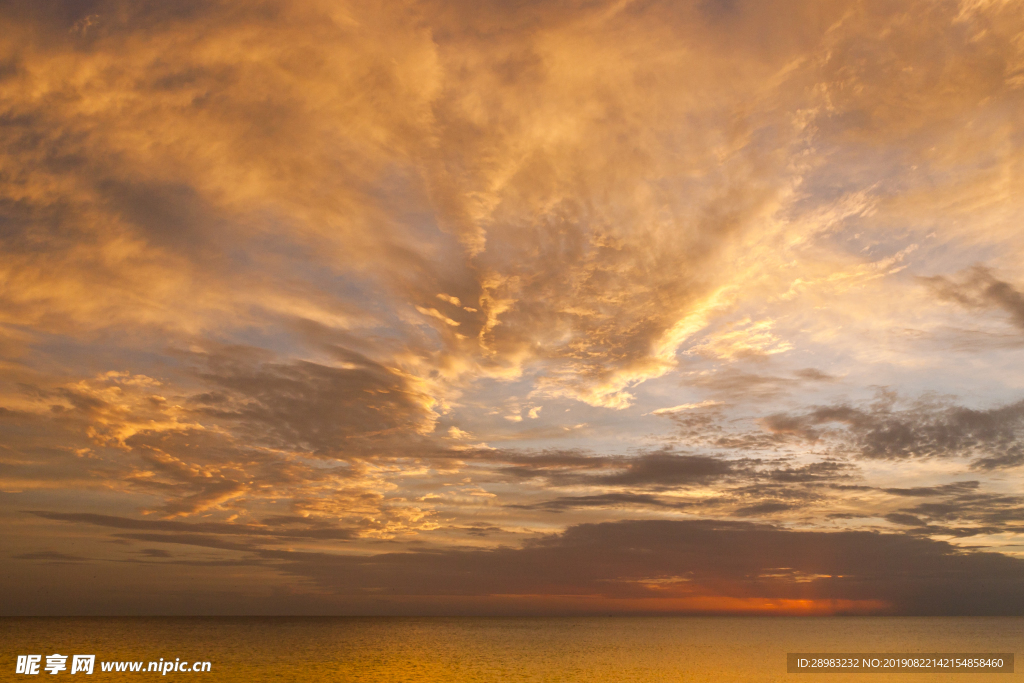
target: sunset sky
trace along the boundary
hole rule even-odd
[[[1022,614],[1024,602],[1024,4],[1021,0],[441,0],[370,2],[355,0],[7,0],[0,5],[0,614],[414,614],[739,613]]]

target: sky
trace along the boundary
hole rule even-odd
[[[380,3],[340,0],[6,0],[0,4],[0,566],[2,614],[1022,614],[1024,601],[1024,1],[1012,0],[401,0]]]

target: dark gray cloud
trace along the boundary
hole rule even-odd
[[[424,596],[444,596],[452,614],[472,610],[473,599],[493,595],[588,596],[619,600],[618,610],[643,611],[628,601],[656,597],[686,598],[696,596],[742,599],[845,601],[848,610],[895,614],[1018,614],[1024,607],[1024,561],[995,553],[968,551],[914,534],[884,534],[862,531],[826,532],[791,531],[767,525],[740,522],[641,520],[572,526],[564,532],[529,541],[519,548],[501,547],[489,550],[450,549],[369,555],[346,555],[291,551],[252,542],[235,542],[209,534],[177,532],[117,534],[122,538],[149,543],[166,543],[247,553],[249,565],[270,568],[317,582],[335,604],[370,595],[389,595],[393,606]],[[892,519],[899,524],[917,524],[918,520],[908,516]],[[54,519],[93,519],[82,515],[50,516]],[[119,520],[114,529],[127,525]]]
[[[224,348],[203,357],[199,375],[214,390],[192,396],[190,403],[199,414],[212,419],[234,423],[238,432],[258,443],[267,443],[290,449],[306,449],[318,454],[341,455],[358,447],[360,439],[384,440],[389,437],[408,436],[424,429],[432,429],[431,398],[413,388],[401,374],[358,353],[336,349],[340,366],[329,366],[306,361],[275,363],[254,348]]]
[[[672,440],[682,446],[696,448],[722,449],[742,452],[761,451],[783,451],[790,445],[784,436],[762,430],[739,430],[729,425],[722,406],[712,406],[705,408],[674,413],[669,415],[677,430]]]
[[[114,535],[118,539],[138,541],[146,543],[166,543],[213,549],[247,552],[253,552],[266,545],[272,545],[278,541],[271,537],[262,537],[259,543],[251,541],[236,541],[226,540],[216,535],[181,533],[123,533]]]
[[[907,488],[888,488],[880,490],[900,498],[923,499],[914,505],[900,509],[884,516],[886,520],[899,525],[913,527],[912,533],[932,535],[947,535],[959,537],[1005,533],[1017,533],[1024,518],[1024,497],[984,491],[978,481],[962,481],[939,486]]]
[[[185,534],[244,536],[276,538],[339,540],[352,539],[355,534],[354,530],[329,526],[322,523],[312,522],[302,528],[291,527],[282,529],[280,524],[266,527],[239,523],[195,522],[186,522],[170,520],[142,520],[123,517],[85,513],[62,513],[42,511],[28,511],[33,515],[51,520],[87,524],[116,529],[170,532]],[[321,528],[308,528],[312,526]]]
[[[500,533],[506,531],[499,526],[474,525],[476,526],[463,527],[463,531],[469,535],[483,538],[495,533]]]
[[[939,536],[959,538],[966,538],[974,536],[998,534],[1009,530],[1004,526],[960,526],[930,523],[919,517],[912,514],[902,513],[891,513],[884,516],[885,521],[902,526],[909,527],[906,532],[912,534],[931,537]]]
[[[551,486],[593,486],[638,487],[662,489],[699,485],[749,473],[753,462],[746,460],[733,460],[711,455],[680,453],[665,449],[628,456],[616,455],[602,456],[576,450],[564,451],[551,451],[537,455],[508,452],[490,456],[493,460],[515,463],[498,471],[520,479],[542,478]]]
[[[777,502],[765,502],[739,508],[734,511],[735,515],[743,517],[754,517],[773,514],[779,512],[784,512],[799,507],[789,503]]]
[[[907,526],[924,526],[927,524],[923,520],[916,516],[904,513],[892,513],[886,515],[885,519],[895,524]]]
[[[279,561],[284,570],[312,579],[333,591],[354,595],[376,590],[401,595],[447,595],[454,611],[460,611],[460,597],[480,595],[596,595],[620,599],[698,595],[778,599],[880,601],[873,611],[896,614],[1019,614],[1024,607],[1024,561],[993,553],[962,551],[946,543],[913,536],[864,532],[796,532],[763,525],[733,522],[648,520],[579,525],[516,549],[406,553],[356,557],[266,550],[259,553],[263,559]]]
[[[818,481],[800,482],[796,485],[789,483],[775,483],[769,479],[765,481],[758,481],[724,491],[713,502],[723,506],[723,510],[730,510],[732,515],[743,517],[752,517],[769,516],[781,512],[796,511],[821,502],[828,498],[828,491],[834,485],[823,485]]]
[[[921,517],[931,521],[948,524],[952,522],[969,523],[999,527],[1003,531],[1016,530],[1024,519],[1024,497],[983,492],[973,492],[964,494],[951,496],[944,500],[924,502],[900,511]]]
[[[712,373],[696,375],[687,379],[686,385],[703,389],[715,398],[733,401],[755,398],[762,399],[774,398],[811,383],[834,382],[837,378],[816,368],[805,368],[794,371],[790,376],[752,372],[733,367],[723,367]]]
[[[761,419],[762,426],[770,435],[814,442],[831,442],[837,451],[867,458],[894,460],[908,458],[948,457],[974,457],[973,468],[985,470],[1016,466],[1024,463],[1024,400],[990,409],[974,409],[942,402],[922,403],[903,409],[897,409],[890,397],[864,407],[843,404],[815,407],[801,413],[776,413]]]
[[[609,485],[655,485],[668,487],[682,485],[691,485],[721,478],[742,470],[743,464],[712,456],[696,455],[684,455],[667,452],[657,452],[645,454],[627,461],[622,472],[600,476],[595,483]]]
[[[636,456],[637,467],[621,469],[615,474],[548,474],[545,483],[549,486],[591,486],[598,490],[613,487],[623,490],[559,497],[530,504],[511,504],[506,507],[522,509],[540,509],[555,512],[576,509],[654,509],[666,511],[698,511],[751,517],[798,509],[828,497],[828,488],[841,488],[836,482],[854,477],[854,467],[847,463],[828,461],[792,466],[782,459],[769,461],[749,459],[729,461],[709,457],[681,456],[665,452]],[[682,500],[653,493],[702,484],[702,476],[715,483],[715,494],[695,500]],[[621,463],[607,458],[593,458],[606,468],[622,467]],[[663,475],[663,466],[679,478]],[[680,462],[672,462],[669,458],[679,458]]]
[[[135,533],[118,535],[147,543],[164,543],[242,552],[250,558],[237,565],[261,566],[316,582],[335,606],[371,595],[388,595],[391,607],[414,603],[422,596],[443,596],[452,614],[480,609],[479,599],[497,595],[576,596],[618,601],[617,611],[644,611],[643,604],[629,601],[658,597],[684,599],[695,596],[728,599],[810,600],[838,605],[837,609],[892,614],[1019,614],[1024,607],[1024,561],[995,553],[968,551],[914,534],[883,534],[864,531],[824,532],[793,531],[762,524],[700,520],[641,520],[572,526],[565,531],[528,542],[518,548],[432,550],[369,555],[344,555],[295,551],[223,540],[206,534],[178,533]],[[544,613],[543,601],[533,604],[532,610]],[[909,517],[892,520],[900,523],[917,523]],[[596,609],[608,610],[608,602],[600,602]]]
[[[980,482],[976,481],[962,481],[943,485],[926,487],[898,488],[886,488],[881,490],[893,495],[905,497],[922,497],[945,496],[963,493],[972,492],[979,488]]]
[[[60,563],[76,563],[89,561],[89,558],[52,551],[39,551],[13,556],[14,559],[40,561]]]
[[[837,483],[857,477],[856,467],[850,463],[832,460],[795,465],[787,458],[763,459],[729,459],[710,455],[678,453],[668,449],[628,456],[598,456],[579,451],[549,452],[535,456],[507,451],[494,456],[498,462],[514,462],[511,467],[498,464],[497,473],[521,479],[536,479],[547,489],[565,487],[590,488],[586,494],[560,496],[538,502],[512,503],[505,507],[561,512],[569,510],[636,509],[700,512],[721,515],[758,516],[799,509],[826,499]],[[704,486],[711,484],[715,494],[689,500],[660,496],[659,492]]]
[[[781,483],[805,483],[831,481],[850,477],[854,468],[848,463],[829,461],[822,461],[794,467],[779,467],[768,471],[767,476],[771,481]]]
[[[959,278],[953,279],[942,276],[920,278],[936,295],[945,300],[952,301],[973,309],[996,309],[1005,312],[1016,327],[1024,329],[1024,294],[1011,284],[996,277],[992,270],[984,266],[976,266],[959,274]]]
[[[623,492],[578,496],[565,496],[529,505],[510,505],[506,507],[525,509],[537,509],[558,512],[574,509],[587,508],[615,509],[620,508],[648,508],[678,510],[695,507],[694,503],[674,501],[655,495]]]

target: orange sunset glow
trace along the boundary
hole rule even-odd
[[[4,614],[591,615],[597,614],[1006,615],[1024,611],[1024,1],[1018,0],[401,0],[381,3],[341,0],[12,0],[0,3],[0,506]]]

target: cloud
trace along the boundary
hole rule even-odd
[[[998,279],[989,267],[976,266],[960,274],[956,281],[943,276],[936,276],[920,279],[941,299],[954,302],[975,310],[996,309],[1005,312],[1014,326],[1024,329],[1024,294],[1009,283]]]
[[[753,321],[745,319],[726,326],[724,330],[715,333],[708,339],[688,349],[686,353],[709,356],[721,360],[729,360],[737,358],[764,357],[792,350],[793,345],[778,338],[772,331],[775,322],[770,320]]]
[[[290,449],[305,449],[320,454],[344,454],[346,450],[358,448],[356,442],[361,439],[412,435],[432,432],[437,414],[432,410],[436,401],[416,385],[414,379],[354,352],[338,348],[332,349],[339,365],[325,365],[307,361],[276,363],[251,349],[229,348],[198,357],[198,375],[213,391],[189,397],[195,413],[223,422],[235,423],[237,431],[252,441]]]
[[[1006,531],[1012,531],[1024,518],[1024,497],[979,491],[948,496],[945,500],[924,502],[900,511],[940,524],[958,523],[972,525],[981,525]]]
[[[201,534],[205,536],[188,536],[193,539],[217,535],[265,537],[274,538],[347,540],[355,536],[355,530],[318,525],[316,520],[306,520],[305,528],[281,528],[280,524],[269,526],[261,526],[249,524],[202,522],[195,523],[165,520],[141,520],[115,516],[86,513],[61,513],[42,511],[28,511],[33,515],[51,520],[94,525],[109,528],[128,530],[171,532],[179,534]],[[321,528],[309,528],[309,524],[315,527]]]
[[[732,461],[713,456],[679,453],[664,450],[638,454],[633,456],[599,456],[576,452],[551,452],[547,454],[512,457],[497,455],[495,459],[515,462],[512,466],[500,470],[519,479],[545,478],[550,486],[605,486],[669,488],[704,484],[749,471],[750,462]]]
[[[699,520],[635,520],[610,523],[576,525],[513,548],[438,550],[350,555],[288,550],[278,546],[225,540],[215,535],[171,531],[119,534],[126,539],[244,553],[245,559],[233,564],[274,571],[315,582],[322,600],[343,611],[357,605],[367,606],[365,597],[387,595],[388,600],[370,611],[401,609],[442,599],[450,613],[504,612],[514,608],[500,596],[519,596],[519,612],[543,614],[568,609],[578,612],[760,612],[767,609],[796,613],[862,613],[915,615],[993,615],[1018,613],[1024,601],[1021,585],[1024,561],[995,553],[959,549],[947,543],[914,536],[856,531],[824,532],[795,531],[761,524]],[[292,607],[308,608],[297,595]]]
[[[657,608],[645,599],[659,598],[686,611],[686,604],[699,605],[698,597],[718,599],[721,604],[753,605],[757,600],[795,600],[852,605],[868,612],[896,614],[1016,614],[1024,602],[1021,586],[1024,562],[994,553],[960,551],[946,543],[902,535],[861,532],[795,532],[762,525],[705,521],[636,521],[577,526],[516,549],[378,555],[364,558],[266,551],[262,556],[282,562],[284,569],[314,579],[326,588],[357,596],[367,586],[394,591],[398,595],[446,595],[454,611],[463,596],[503,594],[599,596],[619,603],[621,612]],[[672,583],[657,585],[658,577],[685,577]],[[606,608],[608,602],[592,600]]]
[[[765,502],[754,505],[738,508],[735,512],[736,515],[743,517],[752,517],[768,515],[778,512],[784,512],[794,509],[796,506],[787,503],[777,502]]]
[[[925,523],[919,518],[913,515],[902,513],[891,513],[886,515],[885,519],[895,524],[910,526],[925,526]]]
[[[168,517],[215,513],[254,514],[275,499],[292,506],[291,511],[346,520],[366,533],[388,533],[407,524],[424,525],[429,512],[385,501],[386,480],[399,467],[369,465],[368,439],[378,446],[394,441],[405,446],[430,417],[403,379],[382,367],[351,362],[341,369],[313,364],[295,371],[273,364],[273,356],[236,350],[197,368],[211,377],[187,371],[169,384],[146,376],[115,372],[55,387],[24,385],[17,398],[25,408],[16,427],[8,429],[0,470],[4,490],[80,488],[146,497],[138,509]],[[255,395],[244,393],[256,386]],[[180,384],[191,383],[190,392]]]
[[[502,547],[490,550],[452,549],[363,555],[345,555],[287,550],[278,546],[223,540],[214,535],[173,531],[121,533],[124,539],[245,553],[248,565],[286,573],[316,583],[325,600],[343,610],[370,595],[389,595],[388,601],[375,609],[424,604],[426,598],[442,598],[451,614],[510,609],[499,596],[533,596],[519,608],[532,614],[565,608],[565,597],[574,596],[573,610],[633,612],[656,611],[706,612],[711,611],[759,612],[767,607],[798,613],[965,614],[1015,614],[1024,602],[1021,589],[1024,561],[995,553],[965,550],[920,537],[865,531],[798,531],[762,524],[705,520],[640,520],[574,525],[516,548]],[[135,599],[144,606],[145,593]]]
[[[686,384],[709,392],[713,395],[728,400],[732,403],[744,400],[773,398],[786,394],[790,394],[810,383],[825,382],[834,382],[837,378],[814,368],[805,368],[794,371],[792,376],[776,375],[745,371],[736,367],[721,367],[710,373],[696,372],[688,374]],[[709,399],[701,403],[708,406],[726,402]]]
[[[888,488],[882,489],[887,493],[898,496],[905,497],[925,497],[944,496],[962,493],[973,492],[979,488],[979,481],[962,481],[943,485],[926,487],[898,488]]]
[[[713,457],[697,455],[679,455],[666,452],[656,452],[629,459],[622,472],[598,477],[597,483],[612,485],[643,485],[674,486],[704,482],[729,475],[737,471],[743,465]]]
[[[708,400],[697,403],[688,403],[675,406],[657,409],[647,414],[656,415],[662,415],[675,413],[680,411],[689,410],[719,405],[721,405],[721,402],[712,400]]]
[[[851,476],[852,466],[848,463],[832,461],[821,461],[803,465],[778,467],[770,470],[768,476],[772,481],[787,483],[804,483],[830,481],[841,479]]]
[[[25,560],[42,561],[54,563],[77,563],[90,561],[89,558],[52,551],[37,551],[13,556],[14,559]]]
[[[539,509],[560,512],[566,510],[582,508],[590,508],[613,509],[623,508],[680,510],[693,507],[695,503],[675,501],[666,498],[648,494],[627,493],[611,493],[582,496],[565,496],[529,505],[510,505],[514,508]]]
[[[5,53],[16,77],[3,80],[11,181],[3,189],[8,221],[6,320],[70,333],[139,326],[181,335],[274,326],[283,315],[318,322],[360,337],[371,332],[394,347],[374,359],[424,378],[435,372],[457,385],[482,377],[532,377],[542,392],[621,409],[634,402],[633,387],[675,369],[677,349],[698,337],[714,318],[798,255],[777,245],[805,245],[827,227],[807,217],[830,214],[832,197],[796,197],[820,161],[845,142],[871,151],[890,142],[919,157],[966,112],[1012,98],[998,74],[1012,62],[1012,21],[972,43],[952,27],[953,8],[929,8],[914,27],[895,20],[884,2],[847,8],[794,1],[788,10],[796,23],[780,23],[751,2],[726,12],[656,3],[494,7],[413,3],[383,14],[356,3],[266,3],[256,12],[228,4],[169,12],[155,3],[101,2],[84,14],[54,2],[46,12],[16,4],[10,8]],[[714,337],[717,359],[780,352],[794,342],[775,338],[773,319],[758,317]],[[937,43],[957,59],[926,59]],[[958,20],[983,21],[997,7]]]
[[[122,533],[114,536],[121,540],[127,540],[140,541],[146,543],[166,543],[222,550],[249,552],[257,550],[261,546],[246,540],[231,540],[222,538],[215,535],[182,533]],[[263,540],[263,544],[270,544],[274,541],[268,538]]]
[[[516,461],[516,466],[497,468],[497,474],[511,474],[519,481],[532,484],[540,488],[524,497],[525,502],[505,503],[513,509],[561,512],[572,510],[609,511],[618,509],[671,511],[727,517],[750,517],[785,512],[814,515],[824,506],[840,504],[847,482],[858,480],[859,472],[851,463],[832,460],[798,464],[787,458],[763,459],[735,459],[657,451],[632,456],[616,457],[573,454],[534,456],[539,462],[531,463],[532,457],[511,458],[509,453],[498,454],[499,459]],[[559,488],[583,489],[583,493],[535,500]]]
[[[1021,437],[1024,426],[1024,401],[982,410],[943,403],[924,403],[905,409],[894,408],[891,400],[882,400],[864,408],[848,405],[819,406],[802,413],[775,413],[760,420],[764,429],[771,434],[811,441],[834,441],[838,451],[872,459],[937,458],[974,458],[973,467],[983,470],[1017,466],[1024,461],[1024,442]]]
[[[348,326],[354,316],[373,317],[369,300],[332,301],[331,277],[382,295],[392,312],[420,310],[439,338],[416,340],[416,351],[443,352],[451,369],[511,377],[531,362],[547,367],[546,386],[597,405],[627,406],[627,386],[672,368],[678,322],[714,290],[705,260],[772,208],[786,183],[749,171],[750,163],[780,167],[783,155],[742,145],[743,129],[779,125],[774,116],[739,124],[716,158],[737,172],[702,182],[687,181],[687,202],[658,180],[673,172],[661,149],[671,139],[688,166],[710,158],[697,133],[677,130],[681,110],[702,130],[716,126],[719,112],[737,102],[738,93],[695,99],[691,92],[714,94],[718,78],[699,69],[656,69],[643,54],[608,54],[621,36],[650,55],[667,48],[684,64],[706,62],[678,48],[680,35],[701,36],[681,17],[657,9],[630,17],[652,32],[645,42],[623,33],[608,8],[548,10],[552,33],[534,31],[532,22],[501,11],[413,4],[405,12],[377,13],[354,3],[267,4],[257,13],[231,6],[194,7],[173,16],[154,4],[109,2],[89,15],[88,30],[73,31],[44,13],[13,8],[6,47],[20,76],[3,82],[12,183],[4,189],[10,226],[4,273],[15,284],[4,301],[8,319],[55,331],[142,324],[191,333],[264,320],[260,313],[306,312],[308,318]],[[713,71],[759,83],[729,58],[712,60]],[[599,93],[591,70],[577,71],[578,49],[603,66]],[[468,304],[443,312],[434,307],[440,290],[444,301]],[[608,124],[636,133],[630,142],[608,130]],[[177,27],[194,23],[204,31],[179,33]],[[643,235],[620,228],[647,223]],[[646,249],[652,239],[665,249],[660,255]],[[73,42],[78,59],[64,60]]]
[[[566,582],[571,563],[601,561],[592,532],[631,529],[650,552],[702,534],[697,526],[578,526],[638,516],[766,517],[805,531],[840,520],[859,529],[902,527],[906,536],[829,536],[869,552],[932,553],[947,567],[964,559],[923,537],[1012,534],[1021,503],[1006,491],[1006,470],[1024,463],[1019,369],[1024,205],[1019,191],[1024,17],[1017,2],[818,1],[754,2],[408,0],[388,7],[352,0],[285,0],[160,3],[152,0],[16,0],[0,4],[0,495],[7,509],[67,509],[67,500],[88,495],[92,517],[18,517],[19,553],[52,552],[26,525],[48,519],[136,545],[154,540],[250,557],[254,573],[295,562],[292,586],[308,586],[318,564],[369,573],[363,558],[322,558],[328,548],[369,558],[385,542],[412,558],[381,557],[389,572],[460,571],[473,562],[550,557]],[[582,581],[580,591],[648,600],[692,581],[690,558],[645,576],[625,566]],[[772,553],[749,574],[825,590],[813,561],[791,567]],[[813,538],[714,522],[708,544]],[[894,596],[874,588],[859,597],[846,580],[837,598],[868,612]],[[758,597],[730,587],[719,607],[802,599],[798,591]],[[879,384],[903,395],[973,397],[862,401]],[[1011,323],[970,331],[949,328],[950,315]],[[497,547],[568,527],[538,546]],[[121,568],[172,559],[133,553]],[[534,566],[528,588],[553,596]],[[968,554],[968,580],[989,556]],[[676,596],[687,610],[706,598]]]

